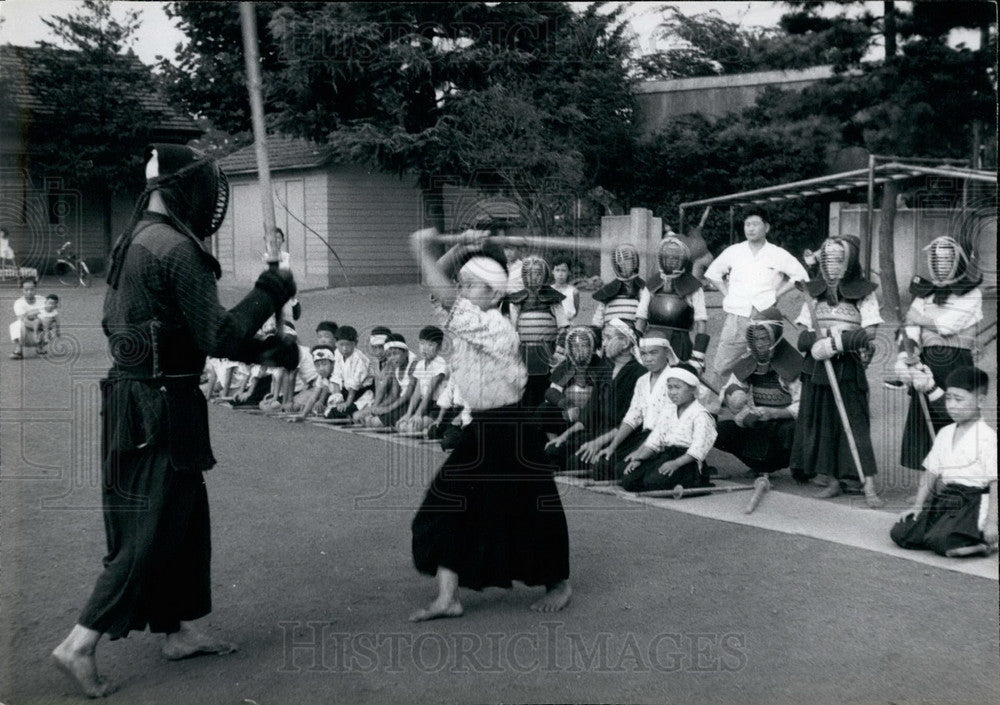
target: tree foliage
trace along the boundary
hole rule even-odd
[[[33,125],[44,132],[31,139],[38,160],[51,170],[78,183],[91,182],[110,188],[136,184],[136,174],[141,173],[141,157],[135,146],[149,140],[150,128],[161,120],[162,116],[142,100],[155,91],[152,75],[131,50],[139,24],[138,12],[129,11],[121,21],[111,15],[111,3],[104,0],[85,0],[81,11],[42,20],[69,49],[47,42],[39,42],[31,78],[33,90],[43,104],[45,114]]]

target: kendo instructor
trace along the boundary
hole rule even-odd
[[[166,635],[162,650],[165,658],[178,659],[202,653],[227,653],[235,647],[200,632],[190,623],[211,612],[209,507],[203,473],[216,463],[209,442],[207,403],[198,386],[206,355],[294,370],[299,359],[295,342],[277,337],[259,341],[254,335],[266,320],[296,293],[290,271],[271,268],[261,274],[250,293],[228,312],[219,303],[216,285],[222,268],[209,252],[207,240],[220,228],[229,202],[228,180],[215,161],[186,146],[154,144],[145,148],[146,185],[128,226],[113,248],[102,325],[114,364],[102,383],[102,497],[108,551],[102,572],[73,630],[53,652],[55,662],[93,698],[108,694],[113,689],[98,675],[94,651],[102,634],[116,639],[146,628]]]

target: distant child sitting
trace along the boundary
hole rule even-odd
[[[339,394],[332,396],[326,412],[326,418],[351,418],[358,409],[370,405],[374,395],[368,375],[369,371],[369,359],[365,354],[356,349],[358,336],[356,329],[350,326],[340,326],[335,335],[336,341],[335,364],[332,376],[333,382],[340,389]]]
[[[710,485],[703,467],[705,458],[715,442],[716,430],[714,419],[696,398],[699,382],[694,368],[689,363],[682,363],[665,371],[668,397],[673,404],[664,410],[648,439],[635,451],[625,458],[621,486],[630,492],[670,489],[678,485],[686,487],[701,487]]]
[[[445,383],[442,391],[437,401],[439,412],[431,425],[426,428],[427,438],[439,440],[442,450],[449,451],[457,447],[463,429],[472,422],[472,410],[462,399],[454,382],[450,377]]]
[[[323,321],[317,325],[315,330],[316,340],[316,344],[329,346],[331,349],[335,349],[336,341],[335,337],[338,327],[336,323],[332,321]]]
[[[388,334],[384,345],[386,357],[386,383],[380,389],[376,389],[372,404],[354,414],[354,421],[373,427],[393,427],[406,411],[413,388],[412,376],[410,368],[417,363],[408,348],[404,336],[397,334]]]
[[[895,543],[906,549],[926,549],[950,557],[986,554],[998,550],[997,432],[982,420],[982,409],[986,402],[989,379],[987,374],[978,368],[969,366],[956,368],[947,376],[945,402],[948,414],[954,423],[941,429],[923,463],[925,469],[913,507],[905,512],[889,533]]]
[[[579,312],[580,304],[580,295],[576,287],[568,282],[571,269],[570,259],[563,257],[557,257],[553,261],[552,275],[553,279],[552,288],[564,296],[561,303],[564,313],[564,318],[566,325],[571,325]]]
[[[448,364],[439,354],[444,338],[443,330],[435,325],[422,328],[419,334],[419,347],[420,357],[413,369],[412,375],[416,385],[411,395],[406,413],[399,420],[395,426],[401,431],[422,431],[433,422],[440,411],[436,401],[442,390],[448,374]]]
[[[580,449],[580,460],[593,466],[593,478],[622,480],[625,463],[624,458],[639,448],[657,426],[660,417],[673,404],[668,395],[668,376],[665,372],[669,365],[679,362],[670,344],[667,331],[657,328],[649,330],[639,342],[640,353],[643,366],[649,371],[636,382],[630,406],[619,426],[582,445]]]
[[[40,325],[39,332],[39,341],[37,351],[39,355],[44,355],[47,351],[47,345],[61,336],[60,327],[60,321],[58,308],[59,302],[59,297],[53,293],[45,297],[44,308],[37,314]]]
[[[323,416],[328,400],[332,394],[338,390],[332,380],[336,356],[335,351],[332,347],[325,345],[316,345],[311,349],[310,354],[316,377],[309,389],[305,390],[296,396],[296,405],[301,407],[297,415],[288,419],[293,422],[300,422],[305,420],[311,415]]]

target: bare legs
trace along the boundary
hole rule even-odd
[[[449,569],[439,566],[436,575],[438,586],[438,594],[434,601],[426,608],[421,609],[410,615],[409,620],[413,622],[425,621],[439,618],[462,617],[463,609],[457,598],[458,580],[458,575]]]

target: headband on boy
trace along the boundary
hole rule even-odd
[[[483,256],[474,256],[463,265],[460,271],[485,283],[495,291],[501,292],[506,290],[508,283],[508,275],[501,264],[492,258]]]
[[[372,347],[380,346],[384,346],[387,340],[387,336],[383,334],[370,335],[369,342]]]
[[[384,347],[386,351],[393,349],[399,349],[409,351],[408,346],[404,342],[398,341],[392,341],[385,343]]]
[[[312,351],[312,359],[314,363],[321,360],[327,360],[333,362],[335,359],[333,351],[332,351],[327,348],[318,348]]]
[[[699,386],[699,380],[694,368],[687,364],[682,363],[666,370],[666,378],[679,380],[693,387]]]
[[[662,348],[669,350],[669,360],[670,364],[676,364],[679,360],[670,343],[667,333],[660,329],[653,328],[647,331],[643,338],[640,339],[638,343],[639,350],[652,350]]]

